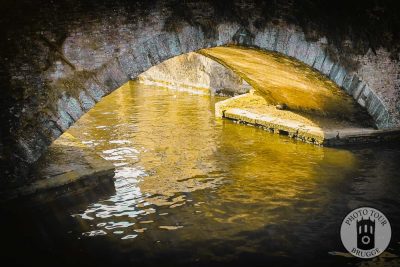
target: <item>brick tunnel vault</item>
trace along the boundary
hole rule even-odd
[[[296,105],[297,101],[284,100],[294,107],[312,110],[324,107],[321,111],[332,113],[360,106],[365,109],[379,129],[399,127],[398,92],[400,67],[397,59],[393,59],[391,48],[383,47],[376,49],[367,45],[365,49],[343,49],[342,45],[347,46],[360,41],[344,34],[338,34],[333,41],[331,32],[316,28],[310,31],[311,24],[303,25],[286,18],[287,8],[279,4],[272,6],[277,13],[265,19],[265,9],[260,9],[260,3],[248,0],[249,5],[233,2],[233,14],[219,12],[227,7],[215,5],[211,2],[189,2],[179,6],[193,15],[189,18],[174,10],[172,1],[157,1],[151,6],[133,6],[125,1],[116,1],[111,4],[81,4],[74,6],[74,0],[59,2],[56,7],[39,5],[38,9],[28,10],[29,6],[22,9],[29,13],[30,20],[14,24],[12,30],[4,33],[6,49],[2,50],[6,76],[2,75],[2,83],[6,89],[2,118],[5,122],[2,131],[1,157],[4,165],[15,161],[27,164],[35,162],[50,144],[102,98],[148,69],[170,58],[190,52],[199,51],[238,71],[239,66],[218,54],[218,47],[235,45],[253,51],[269,51],[286,56],[322,74],[346,95],[352,97],[351,101],[336,102],[338,94],[328,95],[320,105]],[[300,7],[288,0],[291,9],[298,11]],[[42,18],[43,12],[53,12],[53,17]],[[279,102],[279,94],[273,93],[275,100]],[[1,22],[6,22],[11,16],[5,16]],[[304,20],[308,15],[304,12],[300,17]],[[266,95],[272,94],[259,87]],[[327,12],[322,4],[321,13]],[[276,14],[283,14],[277,21]],[[256,83],[250,81],[253,86],[257,89]]]

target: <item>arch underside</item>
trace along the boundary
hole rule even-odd
[[[104,64],[94,70],[85,70],[85,58],[77,57],[69,59],[65,57],[76,68],[60,74],[60,68],[55,66],[42,73],[44,79],[52,81],[47,85],[48,97],[53,99],[46,108],[46,113],[41,112],[40,119],[21,131],[17,138],[17,155],[28,163],[36,161],[46,147],[106,95],[112,92],[130,79],[134,79],[149,68],[178,55],[196,51],[218,60],[241,75],[257,90],[272,103],[284,103],[296,109],[346,117],[350,114],[360,115],[360,105],[369,113],[378,128],[390,127],[388,111],[383,103],[374,91],[353,72],[347,72],[341,64],[332,60],[318,42],[308,42],[302,33],[289,28],[268,28],[251,37],[250,44],[248,39],[238,40],[234,38],[239,33],[243,34],[242,28],[237,24],[219,25],[219,32],[214,39],[205,36],[200,27],[186,26],[175,32],[162,32],[133,45],[131,44],[118,55],[112,57]],[[304,77],[291,79],[285,90],[274,90],[280,85],[278,80],[273,81],[268,71],[257,77],[253,75],[251,69],[247,69],[246,73],[240,71],[246,69],[245,61],[237,60],[237,56],[253,63],[262,64],[266,62],[289,64],[295,67],[300,64]],[[315,70],[323,74],[332,81],[330,87],[318,86],[318,90],[308,91],[306,84],[310,84],[309,77],[315,75]],[[265,51],[273,51],[293,58],[298,61],[288,61],[284,57],[277,59],[276,54]],[[288,73],[270,64],[267,69],[272,69],[284,76]],[[222,47],[233,43],[253,49]],[[229,56],[217,54],[226,48]],[[79,50],[79,47],[64,47],[64,51],[69,48]],[[60,64],[59,60],[53,64]],[[304,68],[304,64],[310,67]]]
[[[285,105],[291,110],[322,116],[333,117],[355,122],[357,121],[366,126],[372,126],[373,122],[365,109],[358,104],[354,99],[332,81],[316,70],[297,60],[278,53],[261,50],[235,46],[230,46],[226,47],[218,47],[200,50],[198,53],[213,59],[231,69],[248,82],[253,87],[255,91],[266,99],[267,103],[274,105]]]

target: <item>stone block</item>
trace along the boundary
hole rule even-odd
[[[338,62],[334,63],[329,74],[328,75],[329,78],[333,81],[335,81],[336,76],[337,76],[340,69],[340,66]]]
[[[319,46],[315,43],[311,43],[308,45],[307,54],[305,60],[305,64],[306,64],[312,67],[314,62],[315,62],[316,58],[318,55],[320,51],[320,50]]]
[[[345,92],[349,92],[350,86],[351,85],[353,80],[355,76],[353,73],[347,73],[344,78],[343,80],[342,87],[347,91]]]
[[[310,44],[306,42],[304,38],[304,35],[299,33],[295,33],[298,35],[297,44],[294,53],[293,57],[297,58],[297,59],[306,64],[307,64],[307,56],[309,45]]]
[[[358,98],[356,99],[359,104],[363,107],[366,107],[368,97],[371,91],[370,90],[368,86],[369,85],[365,85],[362,90]]]
[[[360,81],[358,85],[354,90],[352,94],[354,99],[357,100],[360,96],[366,85],[365,82],[361,81]]]
[[[365,107],[370,115],[372,116],[372,115],[377,108],[379,104],[380,101],[373,91],[368,96],[366,100],[365,99],[366,104]]]
[[[117,58],[122,70],[125,74],[125,75],[131,79],[133,79],[141,73],[144,71],[140,68],[139,69],[139,65],[136,61],[135,58],[132,54],[132,50],[128,50],[127,52]]]
[[[144,52],[147,57],[149,62],[150,62],[151,66],[154,66],[162,62],[161,56],[159,54],[158,46],[158,42],[157,38],[151,38],[142,43],[143,44]]]
[[[184,26],[181,31],[177,33],[181,47],[182,54],[183,53],[191,52],[204,48],[204,35],[202,31],[201,32],[200,27],[188,26]]]
[[[105,93],[107,94],[113,91],[118,88],[129,80],[128,76],[123,72],[121,67],[117,59],[113,59],[112,61],[108,62],[108,64],[104,66],[99,70],[96,73],[96,78],[98,81],[100,86],[105,89]]]
[[[106,93],[102,86],[100,86],[97,80],[93,78],[89,79],[85,82],[85,88],[87,88],[86,91],[91,98],[96,102],[100,101],[100,100]]]
[[[82,91],[79,95],[79,100],[81,104],[82,109],[85,111],[87,111],[91,109],[96,103],[91,97],[86,94],[86,92]]]
[[[233,23],[222,23],[217,26],[218,35],[218,40],[216,41],[216,45],[219,46],[228,44],[232,42],[232,39],[234,35],[238,30],[241,27],[237,24]],[[178,39],[179,41],[179,36]]]
[[[322,65],[321,72],[326,75],[329,76],[330,73],[332,68],[333,68],[334,64],[334,62],[328,57],[330,56],[327,56],[324,61]]]
[[[164,33],[166,34],[161,34],[157,36],[157,43],[159,46],[159,54],[162,61],[163,61],[169,58],[182,54],[182,52],[178,36],[174,33]]]
[[[350,95],[353,95],[354,91],[356,91],[356,90],[361,82],[359,78],[356,76],[355,75],[347,91]]]
[[[278,36],[278,29],[274,27],[273,28],[269,28],[271,29],[269,30],[266,42],[266,46],[265,48],[271,51],[276,51]]]
[[[140,73],[148,69],[153,66],[149,59],[149,58],[147,55],[148,52],[145,47],[143,43],[140,44],[139,44],[133,49],[132,54],[132,55],[134,59],[134,62],[136,62],[136,69],[141,72]]]
[[[66,112],[63,110],[59,110],[58,113],[59,118],[58,119],[56,122],[56,123],[61,130],[62,128],[62,131],[66,131],[74,122],[74,121],[70,115]]]
[[[254,45],[258,47],[266,49],[268,40],[269,30],[270,29],[266,28],[261,31],[257,32],[254,39]]]
[[[374,117],[373,115],[376,124],[380,129],[384,129],[388,127],[389,114],[384,105],[383,104],[379,106],[379,107],[375,113]]]
[[[298,33],[296,32],[295,32],[291,34],[288,40],[287,46],[286,55],[293,57],[296,57],[297,49],[299,42],[299,38],[300,38]]]
[[[316,57],[314,62],[312,66],[313,67],[318,70],[322,72],[322,66],[327,55],[326,54],[322,49],[320,49],[318,55]]]
[[[276,45],[275,51],[280,53],[285,54],[287,53],[288,42],[291,35],[292,34],[285,29],[280,28],[278,33]]]

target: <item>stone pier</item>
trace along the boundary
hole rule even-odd
[[[215,108],[216,116],[238,121],[238,122],[260,127],[270,132],[288,136],[295,139],[309,143],[326,146],[334,146],[369,143],[377,143],[392,140],[400,140],[400,128],[387,130],[379,130],[372,127],[368,127],[364,126],[359,123],[336,118],[315,115],[297,111],[285,110],[281,110],[270,104],[262,97],[253,92],[228,99],[217,103]]]
[[[115,185],[113,180],[115,168],[113,164],[102,158],[78,140],[68,133],[64,133],[61,137],[56,140],[35,164],[30,175],[30,182],[23,186],[5,191],[0,192],[0,203],[6,201],[15,200],[20,201],[26,199],[43,202],[52,201],[67,195],[85,194],[85,191],[92,190],[96,190],[96,188],[103,187],[99,192],[107,188],[113,190]]]

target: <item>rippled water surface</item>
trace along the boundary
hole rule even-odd
[[[392,145],[376,147],[359,147],[343,149],[324,148],[302,143],[255,128],[215,118],[213,108],[215,102],[221,99],[147,86],[131,82],[108,96],[71,128],[68,132],[115,165],[115,192],[99,196],[84,203],[66,208],[51,204],[43,211],[26,214],[8,232],[12,239],[10,247],[20,248],[25,257],[15,257],[15,261],[26,261],[45,255],[48,260],[68,264],[80,263],[112,266],[118,264],[134,266],[158,265],[209,266],[250,266],[301,265],[318,264],[328,266],[356,265],[361,266],[398,266],[400,211],[400,176],[399,171],[400,149]],[[382,210],[392,223],[393,235],[389,249],[378,258],[368,262],[349,257],[341,243],[339,233],[341,221],[350,210],[360,206],[371,206]]]

